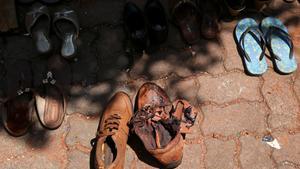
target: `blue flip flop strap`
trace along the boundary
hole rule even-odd
[[[264,56],[266,47],[266,45],[265,41],[263,37],[264,37],[261,31],[256,27],[248,27],[243,33],[241,36],[241,37],[238,44],[239,49],[243,54],[248,61],[251,62],[251,60],[248,54],[245,52],[244,47],[244,43],[245,37],[248,33],[252,35],[253,37],[259,44],[262,49],[262,53],[260,55],[259,59],[262,60]],[[259,37],[256,37],[258,36],[254,33],[258,33],[259,35]]]
[[[293,50],[294,46],[290,36],[288,33],[280,28],[273,26],[271,26],[268,30],[266,34],[266,40],[267,44],[269,47],[269,49],[272,54],[274,58],[280,61],[282,60],[273,52],[271,45],[272,40],[271,35],[275,34],[275,35],[279,37],[287,43],[290,47],[289,58],[292,59],[293,55]]]

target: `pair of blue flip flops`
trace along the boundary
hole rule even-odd
[[[250,74],[255,75],[260,75],[267,71],[268,66],[265,57],[265,51],[267,47],[269,51],[274,64],[274,68],[280,73],[284,74],[288,74],[293,72],[297,69],[297,65],[293,51],[293,44],[290,36],[289,36],[287,28],[284,25],[279,19],[272,17],[268,17],[263,19],[259,26],[253,18],[246,18],[239,21],[235,29],[235,36],[238,50],[244,61],[245,68]]]

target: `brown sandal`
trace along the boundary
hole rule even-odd
[[[30,65],[26,62],[18,62],[18,61],[8,67],[13,69],[12,70],[8,69],[7,72],[7,86],[8,88],[7,93],[8,97],[1,108],[1,114],[2,118],[1,118],[5,128],[8,132],[10,134],[14,136],[21,136],[26,134],[31,125],[33,121],[33,116],[35,112],[34,106],[34,102],[33,93],[31,89],[32,81]],[[21,72],[14,70],[17,66]]]
[[[66,100],[63,92],[60,88],[60,87],[55,84],[56,81],[53,79],[51,71],[47,73],[47,77],[43,82],[44,84],[42,85],[40,89],[35,92],[36,108],[37,113],[41,123],[45,127],[49,129],[55,129],[59,127],[62,123],[65,115],[66,109]]]
[[[194,44],[198,42],[200,38],[200,32],[199,15],[200,13],[198,7],[194,1],[190,0],[170,0],[171,8],[171,15],[175,23],[179,28],[183,37],[187,43],[192,44]]]

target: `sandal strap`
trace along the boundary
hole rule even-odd
[[[264,39],[264,37],[262,33],[258,28],[259,27],[248,27],[242,34],[238,44],[238,48],[243,55],[246,59],[247,61],[251,62],[251,59],[247,53],[244,49],[245,44],[245,37],[248,33],[251,34],[256,41],[259,42],[260,48],[261,46],[262,51],[260,55],[259,60],[262,60],[264,56],[266,48],[266,43]],[[258,33],[259,34],[258,38],[257,35],[254,33]]]
[[[273,57],[278,60],[281,61],[281,58],[273,52],[271,45],[272,41],[272,35],[275,35],[279,37],[287,43],[290,47],[289,58],[292,59],[293,55],[293,51],[294,47],[293,43],[291,39],[291,37],[287,32],[280,28],[275,26],[270,26],[266,34],[266,42],[269,48],[269,50]]]
[[[191,0],[179,0],[173,7],[171,11],[171,16],[174,16],[175,10],[180,6],[187,3],[193,6],[198,13],[200,13],[200,11],[198,7],[197,2],[195,2]]]
[[[50,16],[48,7],[43,5],[37,5],[33,7],[33,8],[30,12],[26,13],[25,20],[25,25],[28,33],[32,34],[31,30],[32,28],[40,17],[42,16],[46,16],[48,20],[47,30],[49,33],[50,27]]]

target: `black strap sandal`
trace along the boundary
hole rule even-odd
[[[32,7],[31,11],[26,14],[25,21],[25,25],[27,30],[32,37],[34,41],[37,51],[42,54],[48,53],[51,51],[52,47],[49,36],[51,21],[48,8],[41,4],[37,3],[32,6]]]
[[[77,16],[75,11],[71,9],[69,9],[65,7],[59,11],[55,12],[53,18],[53,27],[55,32],[59,38],[63,41],[62,43],[61,54],[64,58],[71,59],[75,56],[77,52],[77,48],[76,39],[78,38],[79,34],[79,24]]]

